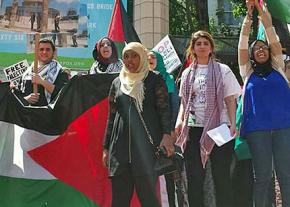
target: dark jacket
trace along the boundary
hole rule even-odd
[[[149,175],[154,173],[153,168],[156,158],[154,154],[155,149],[150,142],[135,105],[134,99],[120,91],[120,80],[119,77],[113,81],[109,95],[110,105],[110,112],[104,144],[104,149],[109,150],[109,176],[114,176],[119,174],[130,165],[133,175],[136,176]],[[166,86],[161,76],[157,75],[150,71],[144,82],[145,90],[145,98],[143,102],[143,110],[142,115],[149,132],[152,137],[155,146],[159,146],[163,134],[170,134],[170,112],[168,94]]]

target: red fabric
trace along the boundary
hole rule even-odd
[[[121,4],[120,0],[116,0],[113,11],[110,25],[108,35],[109,39],[110,37],[113,41],[120,42],[125,42],[125,37],[123,27],[121,9]]]
[[[111,206],[111,185],[108,176],[107,170],[102,163],[102,148],[108,112],[108,99],[105,99],[91,108],[70,124],[67,130],[63,134],[53,141],[47,144],[30,151],[29,154],[34,160],[46,169],[57,178],[80,191],[90,198],[98,205],[103,207],[107,207]],[[130,206],[139,207],[139,201],[135,195]]]

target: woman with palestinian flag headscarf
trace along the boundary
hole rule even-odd
[[[148,57],[148,51],[142,44],[135,42],[130,42],[123,50],[123,58],[124,64],[119,76],[113,81],[109,95],[110,112],[107,127],[103,153],[103,161],[109,170],[109,176],[112,181],[112,206],[129,206],[135,188],[142,206],[153,207],[160,206],[156,196],[155,185],[157,176],[153,168],[156,160],[154,146],[164,146],[168,155],[172,155],[174,151],[173,145],[170,136],[170,113],[167,88],[162,78],[158,75],[149,70]]]
[[[108,37],[102,37],[97,43],[92,53],[93,57],[95,61],[92,66],[89,72],[91,74],[102,74],[106,73],[109,74],[115,73],[119,73],[123,65],[122,60],[118,59],[118,52],[116,47],[113,41]]]
[[[290,155],[289,151],[290,147],[290,94],[289,83],[283,71],[284,67],[282,52],[282,47],[273,27],[271,15],[265,6],[261,7],[257,1],[246,1],[248,11],[243,23],[240,35],[238,56],[239,60],[240,73],[244,81],[243,108],[243,117],[240,132],[240,136],[246,139],[251,153],[254,172],[254,201],[256,207],[264,207],[267,205],[270,186],[272,181],[272,175],[273,163],[281,190],[282,200],[283,207],[290,207]],[[255,7],[258,10],[260,18],[265,28],[267,42],[260,40],[255,40],[248,49],[249,36],[252,20],[252,14]]]

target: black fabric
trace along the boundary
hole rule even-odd
[[[153,147],[149,140],[132,98],[125,94],[120,89],[120,79],[118,78],[113,81],[109,96],[110,108],[110,112],[104,144],[104,149],[109,149],[110,153],[109,176],[113,176],[121,174],[125,169],[128,163],[132,163],[132,171],[133,175],[138,176],[148,175],[153,173],[153,167],[156,159]],[[144,82],[145,92],[145,98],[143,102],[143,110],[142,115],[149,131],[153,139],[154,145],[158,146],[161,140],[163,134],[170,134],[170,114],[168,94],[166,86],[161,76],[157,75],[150,71]]]
[[[187,142],[184,154],[186,172],[188,184],[188,199],[190,207],[204,207],[204,198],[205,200],[203,189],[205,177],[205,170],[202,165],[200,155],[200,139],[203,129],[204,128],[198,127],[191,127],[189,131],[189,139]],[[232,141],[220,147],[214,146],[214,147],[210,155],[211,166],[216,195],[216,201],[217,207],[233,207],[232,194],[232,190],[230,172],[230,168],[233,157],[234,149],[234,139]]]
[[[67,84],[63,88],[55,99],[47,106],[38,107],[32,106],[24,106],[21,101],[9,88],[9,84],[0,84],[0,121],[16,124],[27,129],[31,129],[47,135],[60,135],[65,131],[69,124],[87,110],[95,105],[99,102],[107,97],[112,80],[117,76],[104,74],[100,75],[96,75],[76,76]]]
[[[253,67],[253,71],[257,76],[264,77],[268,76],[272,71],[273,69],[271,63],[271,61],[269,60],[265,63],[261,64],[255,63],[257,62],[252,63]]]
[[[129,207],[133,194],[135,188],[136,192],[142,207],[156,207],[160,206],[158,200],[156,196],[156,180],[157,180],[156,176],[140,176],[136,177],[132,176],[132,171],[131,173],[130,165],[128,165],[125,171],[121,174],[112,178],[112,207],[121,207],[119,206]]]
[[[132,42],[141,42],[136,31],[135,30],[133,26],[129,20],[129,18],[125,9],[121,0],[121,8],[122,22],[125,38],[125,40],[127,43]]]

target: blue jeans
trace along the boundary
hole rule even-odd
[[[277,174],[278,181],[281,189],[281,192],[283,207],[290,207],[290,127],[285,129],[272,130],[264,131],[259,131],[250,133],[246,137],[252,156],[253,165],[255,182],[254,183],[254,197],[255,207],[265,207],[267,204],[269,192],[268,191],[271,184],[272,174],[272,163],[274,163],[274,167]]]

